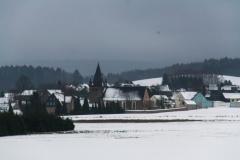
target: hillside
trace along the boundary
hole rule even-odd
[[[82,78],[81,74],[77,71],[73,73],[69,73],[59,68],[56,69],[48,67],[44,67],[22,66],[4,66],[0,67],[0,91],[2,90],[17,89],[17,84],[21,85],[20,82],[23,83],[28,83],[26,87],[36,88],[48,87],[53,88],[58,86],[56,85],[61,85],[58,83],[69,82],[74,83],[81,82],[83,78]]]
[[[171,66],[163,68],[157,69],[138,70],[134,70],[120,73],[121,74],[109,74],[108,73],[107,78],[109,82],[115,82],[119,80],[128,80],[132,81],[144,79],[161,77],[164,73],[175,74],[186,74],[207,73],[212,73],[221,75],[240,76],[240,69],[239,71],[240,65],[240,58],[234,58],[236,59],[228,58],[223,58],[221,59],[209,59],[202,62],[198,62],[185,64],[175,64]]]
[[[141,86],[152,86],[161,85],[162,83],[162,77],[160,77],[156,78],[144,79],[133,81],[133,84]],[[220,75],[218,76],[219,78],[222,82],[227,81],[231,81],[233,85],[237,85],[240,86],[240,77],[232,76],[224,75]]]
[[[111,83],[119,82],[128,80],[129,81],[135,81],[135,84],[143,85],[143,83],[160,83],[161,80],[159,79],[164,73],[173,74],[187,74],[210,73],[214,73],[220,75],[224,75],[240,77],[240,58],[230,59],[232,58],[224,58],[219,60],[215,59],[209,59],[202,62],[198,62],[185,64],[177,64],[167,67],[158,69],[136,70],[129,71],[116,74],[117,73],[111,73],[106,75],[106,79]],[[56,69],[48,67],[19,66],[4,66],[0,68],[0,91],[3,90],[16,89],[16,83],[20,77],[24,75],[28,78],[28,82],[31,82],[35,88],[44,87],[52,88],[57,86],[58,82],[67,83],[72,83],[87,82],[91,77],[82,77],[80,73],[77,70],[73,73],[66,72],[65,70],[58,68]],[[232,81],[239,83],[238,78],[230,77],[225,78],[231,78]],[[145,81],[136,81],[137,80],[143,80]],[[150,79],[146,81],[145,79]]]

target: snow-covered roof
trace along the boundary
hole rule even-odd
[[[223,96],[227,99],[240,99],[240,93],[223,93]]]
[[[82,91],[83,89],[87,89],[88,90],[89,89],[89,85],[85,83],[83,84],[81,84],[76,87],[77,92],[78,91]]]
[[[230,85],[226,85],[222,87],[221,86],[221,90],[224,90],[231,91],[233,87],[237,87],[235,86]]]
[[[56,93],[61,94],[64,93],[60,90],[56,89],[57,90],[51,89],[46,90],[51,94],[55,94]]]
[[[36,90],[25,90],[20,94],[23,96],[29,96],[33,95],[34,92],[36,92]]]
[[[196,103],[194,101],[190,100],[184,100],[184,102],[188,105],[196,105]]]
[[[4,97],[1,97],[0,100],[0,111],[7,111],[9,107],[9,105],[8,102],[9,104],[8,98]]]
[[[171,91],[168,85],[161,85],[160,87],[160,91],[165,91],[166,92]]]
[[[9,98],[13,97],[15,95],[12,93],[4,93],[4,97]]]
[[[148,86],[146,87],[161,85],[162,83],[162,77],[158,77],[160,78],[156,78],[146,79],[133,81],[133,84],[141,86]]]
[[[167,99],[169,98],[165,95],[154,95],[150,98],[153,99],[158,99],[159,100],[163,98],[163,99]]]
[[[152,99],[154,98],[157,99],[161,99],[161,96],[159,95],[154,95],[150,98]]]
[[[60,93],[54,93],[55,96],[61,104],[62,103],[64,102],[64,94]],[[71,103],[72,99],[72,96],[65,96],[65,103]]]
[[[180,93],[183,97],[185,100],[192,100],[197,93],[198,92],[194,92],[186,91],[184,92],[180,92]]]
[[[118,101],[135,100],[142,100],[145,89],[144,87],[120,87],[116,88],[107,88],[105,92],[103,100],[108,101]]]
[[[0,100],[0,104],[8,104],[9,103],[9,99],[6,97],[1,97]]]

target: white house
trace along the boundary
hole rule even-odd
[[[229,103],[234,102],[240,101],[240,93],[223,93],[223,95],[226,101],[231,102]]]
[[[0,112],[7,112],[9,109],[9,99],[5,97],[1,97],[0,100]]]
[[[197,92],[182,91],[174,93],[174,97],[177,109],[178,108],[185,107],[189,109],[195,109],[197,108],[197,104],[193,101],[193,99],[195,96],[196,94],[197,96]]]

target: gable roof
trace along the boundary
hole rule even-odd
[[[223,93],[224,98],[229,99],[240,99],[240,93]]]
[[[145,92],[147,88],[145,87],[109,87],[108,89],[107,87],[104,93],[103,100],[108,101],[118,101],[135,100],[143,100]]]
[[[36,90],[25,90],[20,94],[23,96],[32,96],[35,91],[36,93]]]
[[[55,96],[62,105],[64,102],[64,94],[60,93],[54,93]],[[65,96],[65,103],[71,103],[72,99],[72,96]]]
[[[8,104],[9,102],[8,98],[6,97],[1,97],[0,100],[0,104]]]
[[[60,93],[58,94],[64,93],[60,90],[56,89],[57,90],[53,89],[48,89],[47,92],[48,90],[49,94],[50,94]]]
[[[185,92],[180,92],[180,93],[183,97],[185,100],[192,100],[195,96],[197,93],[198,92],[183,91]]]
[[[167,99],[169,98],[165,95],[154,95],[150,98],[153,99],[159,99],[157,100],[163,99]]]

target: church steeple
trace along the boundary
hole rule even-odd
[[[98,87],[103,87],[103,77],[99,63],[98,63],[96,71],[94,77],[93,82],[93,86]]]

